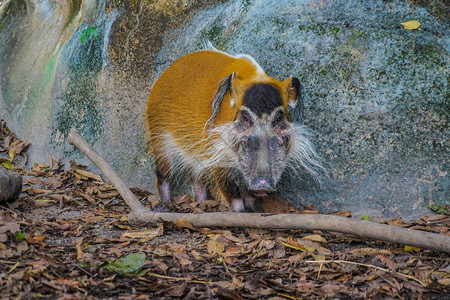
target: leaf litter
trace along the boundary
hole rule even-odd
[[[3,298],[82,299],[112,298],[119,299],[183,298],[188,299],[346,299],[378,298],[389,299],[443,299],[450,294],[450,259],[446,253],[361,238],[352,235],[332,232],[292,230],[269,230],[246,228],[196,228],[184,219],[174,223],[162,223],[155,227],[132,227],[127,221],[128,208],[116,190],[99,176],[73,161],[66,169],[61,162],[49,156],[49,162],[36,164],[30,169],[24,168],[26,157],[24,143],[11,133],[2,121],[0,128],[0,162],[9,162],[13,171],[23,174],[23,192],[17,201],[0,207],[0,284]],[[450,216],[443,214],[425,216],[414,222],[405,222],[401,219],[387,220],[376,218],[377,222],[449,235]],[[180,195],[173,199],[172,211],[195,213],[225,211],[225,206],[212,200],[196,203],[187,195]],[[275,213],[319,213],[314,207],[309,206],[300,211],[278,198],[262,204],[265,211]],[[159,197],[139,188],[132,188],[135,194],[147,207],[155,207]],[[334,213],[345,217],[351,217],[349,210]],[[12,143],[17,146],[15,151],[10,151]]]

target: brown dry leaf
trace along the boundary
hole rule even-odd
[[[242,298],[240,295],[235,292],[234,293],[234,289],[232,290],[221,287],[223,286],[219,286],[217,287],[212,289],[212,290],[219,298],[220,299],[237,300],[241,300]]]
[[[11,250],[13,249],[8,249],[4,250],[0,250],[0,258],[3,259],[7,259],[13,257],[15,254],[16,253]]]
[[[310,205],[306,205],[302,211],[301,212],[301,213],[306,214],[318,214],[320,213],[314,206]]]
[[[39,260],[35,261],[28,261],[24,264],[29,265],[35,267],[37,267],[44,266],[49,264],[49,260],[48,260],[44,258],[40,258]]]
[[[157,228],[145,229],[144,230],[130,231],[124,232],[121,237],[121,239],[129,238],[134,239],[139,239],[142,241],[140,242],[145,242],[163,234],[163,225],[160,223]]]
[[[35,200],[35,204],[34,202],[35,207],[39,208],[40,207],[46,207],[54,205],[57,202],[54,200],[50,199],[46,199],[42,198],[44,199],[39,199]]]
[[[32,193],[33,194],[47,194],[53,192],[52,190],[44,189],[30,188],[32,189],[28,189],[27,191]]]
[[[327,241],[321,236],[317,234],[312,234],[314,235],[309,235],[302,238],[304,240],[308,240],[310,241],[323,243],[327,243]]]
[[[100,222],[106,217],[104,216],[99,215],[95,216],[87,217],[83,218],[83,222],[84,221],[88,223],[95,224]]]
[[[187,203],[193,202],[191,197],[189,195],[185,194],[181,194],[172,198],[172,203],[175,205],[179,205]]]
[[[300,213],[301,211],[287,202],[284,198],[275,196],[270,196],[262,199],[262,207],[265,213]]]
[[[50,177],[52,178],[48,178],[43,181],[43,184],[46,188],[53,189],[53,190],[58,188],[62,185],[62,181],[59,178],[55,177]]]
[[[64,278],[58,278],[56,281],[57,284],[59,285],[63,285],[73,287],[79,287],[83,285],[79,282],[72,279]]]
[[[236,243],[242,243],[246,242],[242,239],[233,235],[230,230],[226,230],[222,232],[222,235],[229,240]]]
[[[436,214],[438,215],[425,216],[421,216],[421,219],[425,221],[426,222],[431,222],[444,219],[447,217],[443,214]]]
[[[444,278],[437,280],[438,283],[444,286],[450,286],[450,278]]]
[[[298,239],[291,236],[289,236],[286,241],[287,243],[288,244],[300,250],[303,249],[303,251],[313,252],[314,254],[315,250],[318,254],[325,255],[330,255],[331,251],[321,246],[320,245],[319,243],[307,240]]]
[[[39,244],[43,243],[43,241],[45,238],[45,236],[36,236],[30,237],[32,236],[27,235],[25,238],[28,243],[33,244]]]
[[[224,250],[224,244],[216,239],[210,239],[208,243],[207,244],[207,249],[208,253],[213,254],[222,254]]]
[[[276,243],[273,249],[271,250],[273,258],[275,259],[279,259],[284,257],[286,255],[286,251],[284,246],[282,245],[284,244]]]
[[[396,264],[391,260],[385,256],[381,254],[377,254],[376,256],[380,259],[380,261],[384,263],[387,267],[393,271],[397,270],[396,269]]]
[[[349,210],[339,210],[341,211],[337,211],[333,213],[331,214],[334,215],[335,215],[348,218],[352,216],[351,211]]]
[[[182,252],[175,252],[174,251],[173,256],[181,266],[191,265],[192,263],[192,262],[189,258],[189,257],[186,253]]]
[[[196,228],[186,219],[178,219],[173,222],[177,227],[184,228],[188,228],[192,230],[196,230]]]
[[[77,190],[73,190],[73,194],[76,195],[83,197],[85,199],[91,203],[95,205],[97,204],[97,202],[94,198],[89,195],[85,193],[80,189],[75,189]]]
[[[180,297],[183,295],[188,283],[186,282],[184,282],[180,284],[172,284],[170,288],[165,291],[165,295],[167,296],[174,297]]]
[[[87,178],[89,178],[95,180],[99,182],[103,182],[102,178],[98,175],[91,172],[79,169],[75,170],[76,173]]]
[[[336,296],[339,292],[343,293],[347,291],[347,286],[340,284],[336,284],[332,282],[328,283],[327,283],[321,287],[319,289],[325,292],[327,297],[331,297]]]
[[[81,246],[82,240],[81,238],[77,243],[75,249],[76,247],[77,259],[79,262],[82,258],[84,253]]]
[[[37,177],[25,177],[24,175],[23,179],[23,183],[25,184],[29,184],[32,185],[41,183],[43,181],[39,178]],[[1,159],[0,157],[0,161],[1,163]]]
[[[199,252],[195,250],[191,250],[191,255],[197,260],[202,260],[204,258],[202,254]]]
[[[392,219],[387,221],[387,224],[394,226],[399,226],[404,224],[404,223],[402,218],[398,218],[396,219]]]
[[[0,217],[0,234],[2,234],[8,232],[15,234],[14,233],[20,230],[20,225],[14,220],[6,218]]]
[[[225,256],[232,257],[236,257],[241,256],[244,252],[244,248],[241,246],[232,246],[228,248],[224,254]]]
[[[152,259],[151,263],[155,266],[160,270],[165,273],[166,272],[168,268],[167,264],[166,264],[163,262],[157,259]]]

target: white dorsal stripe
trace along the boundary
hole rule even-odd
[[[260,66],[252,56],[245,54],[243,54],[231,55],[225,52],[221,51],[214,47],[214,46],[209,40],[205,40],[207,41],[204,41],[203,49],[206,50],[215,51],[238,59],[241,58],[245,59],[252,63],[255,67],[257,69],[257,73],[261,74],[265,74],[265,73],[264,69]]]
[[[234,57],[236,58],[241,58],[245,59],[249,61],[256,67],[257,71],[257,73],[261,74],[265,74],[265,71],[263,69],[256,61],[252,56],[244,54],[239,54]]]

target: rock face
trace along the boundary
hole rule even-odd
[[[328,170],[320,188],[301,178],[285,177],[281,194],[297,205],[311,204],[325,212],[338,209],[351,209],[355,215],[414,218],[429,212],[424,204],[432,203],[440,205],[449,204],[448,147],[449,87],[449,13],[444,1],[413,5],[408,1],[265,1],[125,1],[121,2],[85,0],[69,1],[5,0],[0,3],[0,115],[21,138],[32,142],[30,161],[45,161],[48,154],[68,160],[72,158],[82,161],[82,155],[64,142],[70,128],[77,127],[87,139],[118,171],[129,184],[153,189],[154,178],[145,135],[145,105],[153,83],[172,62],[183,55],[201,49],[205,39],[210,40],[218,49],[231,53],[251,54],[271,76],[281,80],[292,74],[301,79],[306,111],[306,123],[313,131],[314,140]],[[422,22],[421,30],[408,31],[399,24],[412,19]],[[80,43],[80,37],[88,26],[96,26],[98,35]]]

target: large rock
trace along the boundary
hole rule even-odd
[[[212,2],[208,1],[135,1],[113,2],[86,0],[80,1],[25,0],[9,1],[12,7],[0,16],[0,46],[0,115],[21,138],[32,142],[30,162],[45,160],[48,153],[68,159],[82,160],[82,155],[64,142],[71,126],[77,127],[84,135],[130,184],[153,189],[153,178],[145,133],[145,104],[154,81],[174,60],[189,52],[201,49],[204,40],[208,39],[222,51],[251,54],[274,78],[283,79],[292,73],[302,80],[307,125],[313,130],[315,142],[329,172],[320,189],[302,178],[286,176],[282,190],[290,201],[299,205],[312,204],[324,211],[351,209],[357,217],[362,214],[414,218],[427,212],[426,203],[447,204],[449,199],[448,152],[448,85],[449,37],[448,8],[444,1],[434,1],[426,6],[412,5],[410,1],[289,1],[285,0]],[[81,44],[80,35],[90,25],[96,26],[99,36]],[[421,30],[411,31],[403,29],[400,23],[414,18],[422,23]]]

